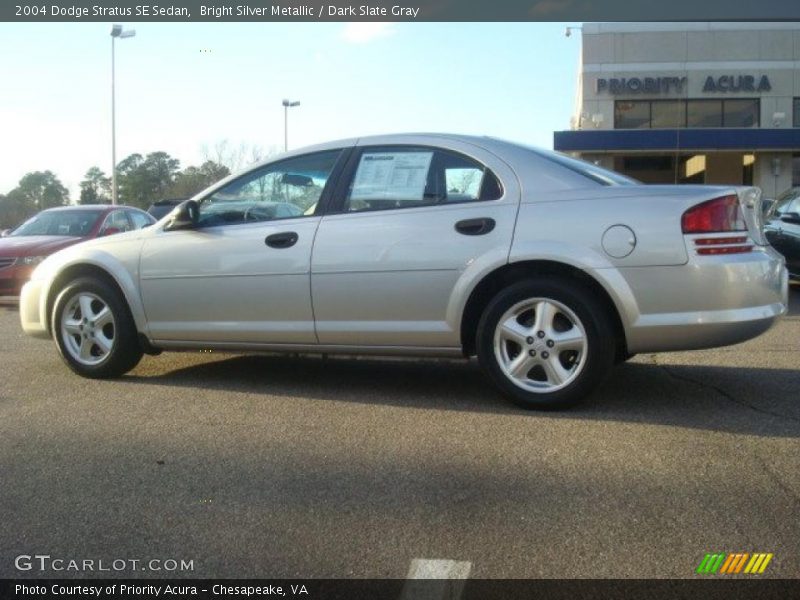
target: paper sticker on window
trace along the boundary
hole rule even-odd
[[[365,153],[361,158],[354,182],[350,198],[366,200],[376,199],[413,200],[422,201],[433,152]]]

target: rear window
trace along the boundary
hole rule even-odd
[[[530,150],[540,157],[555,163],[602,185],[610,186],[619,185],[637,185],[641,183],[634,179],[621,174],[614,171],[608,170],[588,162],[581,160],[572,158],[556,152],[545,152],[532,148]]]

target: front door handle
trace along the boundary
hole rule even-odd
[[[488,234],[490,232],[494,229],[496,223],[494,219],[488,218],[476,218],[474,219],[468,219],[459,221],[455,224],[455,228],[458,233],[471,236]]]
[[[283,232],[270,235],[265,238],[265,244],[270,247],[280,249],[288,248],[294,245],[298,241],[299,237],[296,232]]]

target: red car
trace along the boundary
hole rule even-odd
[[[42,211],[16,228],[5,237],[0,238],[0,296],[17,296],[36,265],[49,255],[61,249],[89,239],[142,228],[154,223],[155,219],[145,212],[132,207],[113,205],[83,205],[54,208]]]

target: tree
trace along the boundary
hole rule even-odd
[[[83,180],[80,184],[81,191],[80,194],[79,204],[106,204],[110,203],[110,193],[111,181],[99,167],[93,166],[86,173]]]
[[[44,209],[63,205],[68,203],[68,191],[53,172],[48,170],[27,173],[20,181],[17,187],[4,196],[0,196],[0,228],[14,227],[31,216]]]
[[[233,146],[226,138],[214,144],[210,149],[208,145],[202,146],[202,154],[206,162],[210,161],[228,168],[230,172],[235,172],[247,166],[279,153],[278,147],[272,146],[266,149],[258,145],[242,142],[237,146]]]
[[[199,167],[190,166],[177,174],[173,183],[169,190],[170,196],[176,198],[187,198],[192,196],[230,174],[229,168],[213,161],[208,160]]]
[[[32,204],[33,208],[37,211],[52,207],[61,206],[68,203],[68,190],[52,172],[48,170],[28,173],[20,180],[17,188],[11,192],[18,190],[23,200]]]
[[[118,173],[119,197],[120,203],[138,207],[146,209],[151,203],[169,197],[169,192],[180,166],[179,160],[173,158],[167,153],[159,151],[151,153],[143,158],[139,153],[132,154],[119,163],[117,167]]]
[[[25,197],[19,189],[15,188],[5,196],[0,197],[0,229],[15,227],[37,212],[31,201]]]

